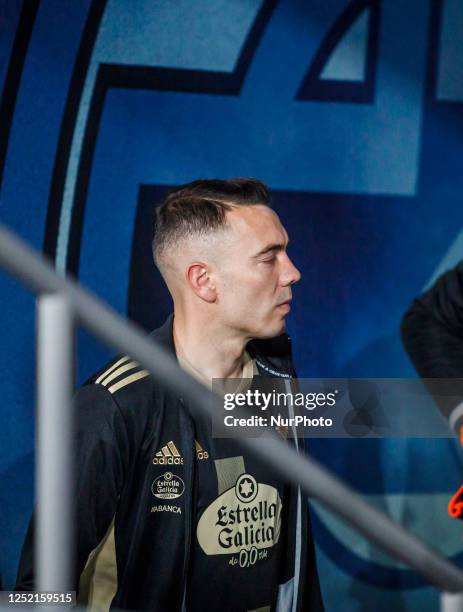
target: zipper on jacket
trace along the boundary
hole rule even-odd
[[[300,573],[302,550],[302,542],[301,533],[302,527],[301,523],[302,517],[301,518],[302,508],[301,510],[302,498],[301,489],[299,485],[296,490],[297,495],[296,523],[294,532],[295,542],[294,567],[294,584],[293,599],[292,612],[296,612],[299,608],[299,597],[301,577]],[[299,441],[297,435],[297,431],[293,425],[293,433],[295,450],[300,454]],[[285,380],[284,383],[286,391],[290,393],[293,393],[292,385],[290,380]],[[289,416],[294,417],[294,412],[291,407]]]

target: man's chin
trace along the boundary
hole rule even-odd
[[[273,322],[267,326],[263,326],[259,333],[258,333],[253,337],[260,339],[266,339],[275,337],[281,335],[285,330],[286,326],[286,322],[284,318],[277,323]]]

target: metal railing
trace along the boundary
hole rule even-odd
[[[70,373],[72,365],[71,332],[72,322],[77,321],[118,351],[128,354],[150,372],[154,380],[168,389],[188,396],[192,406],[200,413],[211,414],[211,392],[184,372],[173,357],[167,353],[134,324],[124,319],[74,282],[57,274],[51,264],[22,241],[0,225],[0,266],[42,295],[39,302],[38,425],[38,510],[37,559],[44,567],[38,570],[38,590],[57,589],[68,580],[69,566],[56,567],[57,551],[66,551],[70,559],[70,526],[65,517],[70,515],[67,502],[44,508],[56,491],[57,478],[62,479],[70,468],[71,430],[66,424],[71,422],[71,391],[70,376],[54,377],[52,389],[47,383],[46,368],[66,365]],[[304,493],[317,499],[378,546],[422,575],[441,591],[441,610],[448,612],[463,611],[463,571],[366,501],[357,493],[312,459],[299,454],[275,436],[271,444],[262,444],[251,438],[240,439],[239,443],[263,460],[288,481],[300,486]],[[58,475],[50,467],[50,462],[62,466]],[[63,454],[60,462],[56,461],[56,452]]]

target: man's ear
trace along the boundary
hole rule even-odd
[[[211,275],[210,267],[206,264],[202,262],[194,262],[187,267],[186,274],[186,279],[189,285],[196,295],[205,301],[211,303],[215,302],[217,298],[217,293],[215,285]]]

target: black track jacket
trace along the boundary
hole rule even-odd
[[[185,592],[188,579],[189,559],[196,527],[195,504],[197,462],[208,456],[206,445],[198,447],[194,421],[183,398],[162,388],[154,382],[148,372],[127,357],[118,357],[92,377],[76,394],[77,452],[76,530],[77,544],[75,575],[80,577],[80,589],[76,578],[75,587],[81,599],[96,599],[96,590],[110,583],[104,598],[116,608],[170,612],[185,610]],[[294,541],[288,541],[287,565],[283,567],[278,606],[270,608],[279,612],[323,610],[307,505],[299,490],[292,489],[289,514]],[[288,379],[295,375],[291,357],[289,337],[285,335],[271,340],[250,341],[246,350],[256,362],[260,375]],[[32,546],[32,526],[24,543],[16,587],[17,591],[33,589]],[[172,315],[163,326],[152,333],[152,337],[173,353]],[[223,602],[222,610],[240,610],[239,602]],[[112,560],[103,563],[105,549],[113,550]],[[108,568],[115,570],[112,587]],[[207,598],[207,575],[204,579],[204,597]]]

